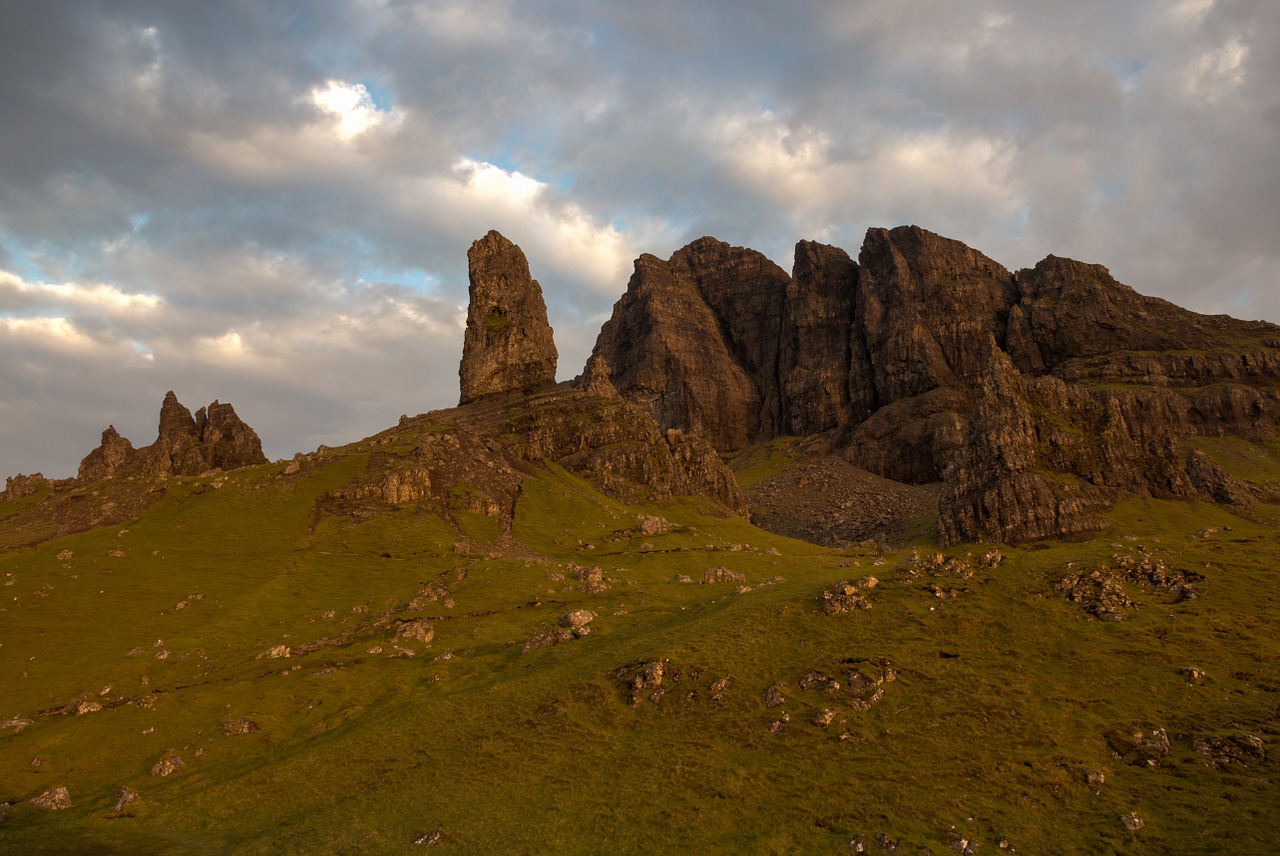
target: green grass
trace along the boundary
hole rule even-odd
[[[795,447],[798,437],[781,437],[753,446],[737,454],[729,463],[741,487],[745,490],[760,481],[781,473],[796,457]]]
[[[1252,441],[1237,437],[1194,438],[1189,445],[1206,453],[1220,466],[1233,476],[1253,485],[1280,485],[1280,444],[1273,440]]]
[[[702,500],[684,499],[642,508],[620,505],[553,464],[538,468],[521,486],[511,533],[524,550],[501,554],[495,517],[469,513],[465,490],[450,498],[448,516],[428,503],[366,518],[318,514],[317,500],[366,472],[367,455],[357,443],[317,470],[281,479],[274,464],[228,474],[216,490],[209,479],[181,480],[139,520],[0,554],[0,656],[1,716],[34,719],[26,730],[0,729],[0,800],[14,803],[0,829],[0,853],[398,853],[439,827],[445,853],[845,853],[855,836],[891,835],[905,852],[948,852],[952,829],[992,853],[1003,836],[1021,853],[1265,853],[1280,837],[1275,764],[1214,770],[1195,760],[1194,735],[1251,732],[1275,740],[1280,596],[1274,584],[1280,509],[1263,505],[1237,514],[1218,506],[1136,499],[1114,509],[1111,529],[1089,541],[1004,548],[1005,564],[947,584],[967,591],[944,601],[897,573],[909,551],[832,550],[766,533]],[[1137,592],[1144,605],[1120,623],[1097,622],[1051,588],[1071,564],[1082,570],[1139,549],[1205,576],[1199,599],[1174,603],[1163,592]],[[856,712],[845,695],[800,690],[798,680],[812,668],[833,675],[881,656],[898,670],[879,705]],[[1147,722],[1168,729],[1173,749],[1161,768],[1134,767],[1112,757],[1107,732]],[[633,708],[614,670],[650,658],[668,660],[667,695]],[[874,574],[873,609],[826,617],[817,607],[825,584]],[[575,607],[597,612],[587,637],[522,655],[523,642]],[[399,641],[371,625],[382,614],[431,617],[436,635],[430,644]],[[105,709],[83,715],[33,716],[110,685]],[[41,813],[26,801],[56,783],[71,789],[71,810]],[[297,646],[325,638],[346,639],[297,658],[255,659],[274,644]],[[716,565],[743,572],[753,591],[695,582]],[[580,591],[572,569],[599,564],[610,588],[596,595]],[[129,786],[141,795],[128,817],[111,818],[117,790]],[[187,766],[167,778],[150,775],[151,765],[173,750]],[[238,716],[255,720],[261,731],[229,737],[218,726]],[[646,537],[634,529],[645,514],[664,517],[670,531]],[[763,694],[776,681],[788,685],[784,706],[766,709]],[[1190,687],[1180,671],[1191,664],[1208,672],[1205,684]],[[1126,833],[1118,817],[1135,810],[1147,825]],[[757,473],[775,466],[775,448],[747,467]],[[826,730],[810,723],[826,707],[838,712]],[[947,556],[981,555],[987,544],[946,550]],[[485,547],[459,554],[460,533]],[[1086,786],[1088,771],[1106,773],[1100,789]],[[791,717],[780,735],[768,727],[784,711]],[[422,594],[443,583],[450,600]],[[717,702],[711,683],[731,678]],[[393,659],[394,644],[415,655]]]

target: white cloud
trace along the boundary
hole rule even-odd
[[[312,90],[311,97],[316,106],[332,116],[338,136],[348,140],[382,124],[388,120],[388,113],[379,110],[367,88],[362,84],[354,84],[337,80],[328,80],[324,87],[318,87]]]
[[[474,237],[479,237],[489,228],[496,228],[521,245],[533,267],[565,272],[590,289],[606,294],[619,293],[624,286],[637,251],[624,234],[610,224],[601,224],[578,204],[556,197],[546,183],[516,171],[505,170],[493,164],[464,158],[455,163],[452,170],[455,181],[435,190],[453,205],[447,210],[452,218],[464,211]],[[555,284],[543,282],[544,289]]]
[[[58,283],[28,282],[21,277],[8,271],[0,270],[0,310],[9,302],[11,308],[21,305],[43,308],[104,310],[109,312],[124,313],[150,312],[156,310],[164,302],[160,296],[152,294],[128,293],[114,286],[102,283]]]
[[[1203,52],[1190,63],[1187,72],[1186,85],[1189,96],[1212,100],[1226,96],[1246,81],[1246,63],[1250,50],[1239,37],[1234,37],[1222,44]]]

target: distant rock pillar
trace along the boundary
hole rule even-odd
[[[470,287],[468,314],[463,353],[459,369],[461,391],[460,404],[464,405],[485,396],[515,391],[530,392],[554,384],[558,357],[540,286],[531,276],[526,258],[520,248],[495,231],[490,231],[486,236],[474,242],[468,253]]]

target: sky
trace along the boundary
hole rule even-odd
[[[0,471],[69,477],[109,423],[140,447],[155,440],[160,401],[171,388],[189,408],[229,400],[275,458],[361,439],[410,415],[456,404],[471,242],[495,228],[522,247],[546,297],[565,380],[578,374],[641,252],[664,257],[703,234],[759,250],[788,271],[797,240],[821,240],[857,254],[867,228],[914,224],[967,243],[1016,271],[1051,253],[1105,265],[1123,283],[1199,311],[1280,321],[1280,10],[1275,0],[706,0],[700,2],[589,0],[35,0],[0,3]]]

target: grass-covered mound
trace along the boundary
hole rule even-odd
[[[0,554],[0,852],[15,853],[536,852],[798,853],[959,851],[1041,853],[1266,853],[1280,837],[1274,742],[1280,711],[1280,599],[1274,579],[1280,511],[1136,500],[1117,508],[1110,530],[1084,542],[935,549],[925,537],[897,548],[827,549],[765,532],[703,499],[624,507],[557,466],[529,466],[509,515],[482,491],[454,486],[436,501],[381,506],[353,498],[383,457],[409,452],[416,438],[400,436],[315,456],[303,466],[268,465],[200,478],[174,478],[139,518]],[[1257,449],[1235,450],[1239,476],[1271,472]],[[71,806],[53,811],[31,802],[64,786]],[[579,609],[595,616],[572,631],[558,620]]]

